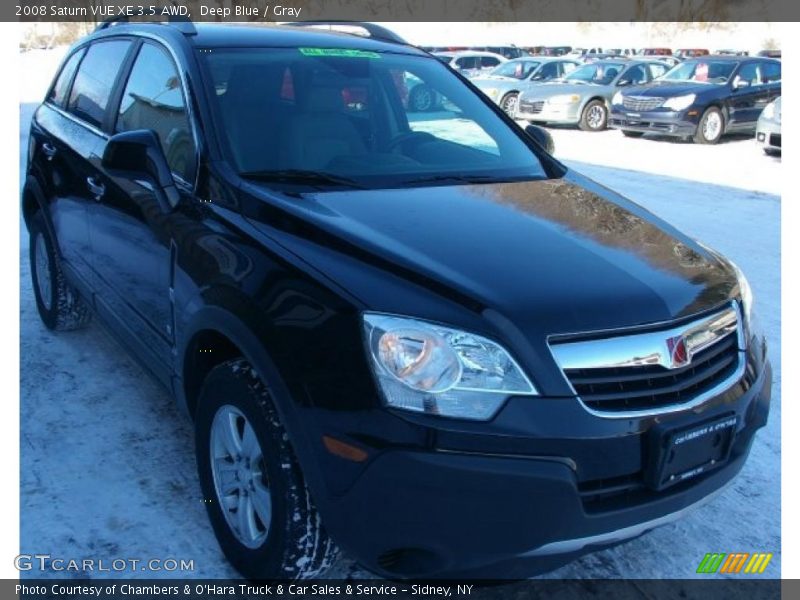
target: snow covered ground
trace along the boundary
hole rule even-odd
[[[20,250],[21,344],[21,552],[78,558],[162,558],[194,559],[194,576],[208,578],[235,577],[217,546],[207,520],[196,475],[191,426],[178,412],[169,398],[97,323],[80,332],[53,335],[38,320],[31,287],[27,234],[23,231]],[[627,195],[695,237],[728,255],[747,273],[756,297],[756,308],[770,343],[774,375],[772,412],[767,427],[759,432],[749,461],[735,483],[720,496],[685,519],[610,550],[592,554],[548,575],[552,577],[604,578],[608,577],[691,578],[705,552],[775,552],[767,577],[780,574],[780,404],[781,400],[780,319],[780,159],[767,158],[750,139],[735,139],[713,148],[651,139],[629,140],[616,131],[594,134],[566,129],[553,129],[557,156],[579,171]],[[30,115],[58,59],[35,52],[21,56],[25,77],[21,91],[20,159],[24,160]],[[332,576],[366,575],[344,556],[335,567]]]

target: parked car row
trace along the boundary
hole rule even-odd
[[[775,59],[732,55],[708,55],[688,59],[672,68],[659,57],[630,59],[608,58],[582,64],[576,57],[527,57],[504,62],[487,74],[473,79],[473,83],[505,111],[516,119],[539,124],[575,125],[586,131],[601,131],[609,127],[621,130],[626,136],[635,137],[650,133],[693,139],[696,143],[715,144],[727,133],[755,132],[762,111],[781,95],[781,62]],[[774,123],[775,106],[765,116],[764,132],[759,129],[759,140],[770,154],[780,152],[780,104],[777,104],[777,132]]]
[[[558,57],[562,56],[579,57],[588,57],[602,55],[613,57],[646,57],[655,56],[679,60],[704,56],[717,55],[749,56],[749,51],[740,49],[720,49],[713,51],[706,48],[680,48],[675,50],[665,47],[646,47],[642,48],[624,47],[593,47],[589,48],[566,46],[536,46],[520,47],[513,45],[499,46],[424,46],[420,48],[432,53],[477,51],[487,52],[504,57],[508,60],[528,56],[543,56]],[[781,58],[781,51],[776,49],[763,49],[756,54],[761,57]]]

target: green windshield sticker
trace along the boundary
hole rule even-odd
[[[377,59],[381,58],[380,54],[375,52],[354,49],[334,48],[312,48],[302,47],[298,49],[304,56],[329,57],[369,58],[372,59]]]

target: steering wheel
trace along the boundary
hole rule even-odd
[[[402,145],[413,141],[416,144],[426,141],[430,141],[436,138],[428,132],[414,131],[406,131],[394,136],[387,144],[387,149],[391,151]]]

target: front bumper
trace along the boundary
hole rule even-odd
[[[483,451],[470,450],[472,434],[461,431],[440,432],[430,450],[392,447],[380,452],[323,516],[335,540],[367,567],[387,577],[443,577],[523,578],[558,567],[584,553],[615,544],[677,519],[712,497],[735,477],[747,458],[756,430],[766,424],[770,403],[771,370],[767,362],[747,366],[752,377],[749,386],[742,382],[690,413],[676,416],[676,425],[734,413],[740,418],[729,460],[722,467],[657,493],[642,484],[648,429],[659,421],[609,420],[587,414],[574,399],[551,399],[566,410],[557,420],[574,410],[575,419],[561,424],[565,431],[583,431],[591,420],[595,426],[595,439],[543,439],[530,446],[512,436]],[[512,398],[503,412],[511,423],[529,408],[529,398]],[[617,470],[620,475],[597,481],[591,461]],[[543,411],[558,413],[560,409],[552,406]]]
[[[693,108],[682,111],[671,111],[663,109],[641,112],[628,111],[615,104],[612,108],[608,124],[610,128],[647,133],[657,133],[663,135],[684,137],[692,136],[696,133],[701,112],[697,109]]]
[[[566,104],[552,104],[544,100],[521,98],[517,105],[516,119],[534,122],[544,122],[556,124],[576,124],[580,121],[581,111],[581,105],[579,102]]]
[[[777,151],[781,150],[781,123],[770,119],[766,119],[762,117],[757,124],[755,139],[763,148]]]

